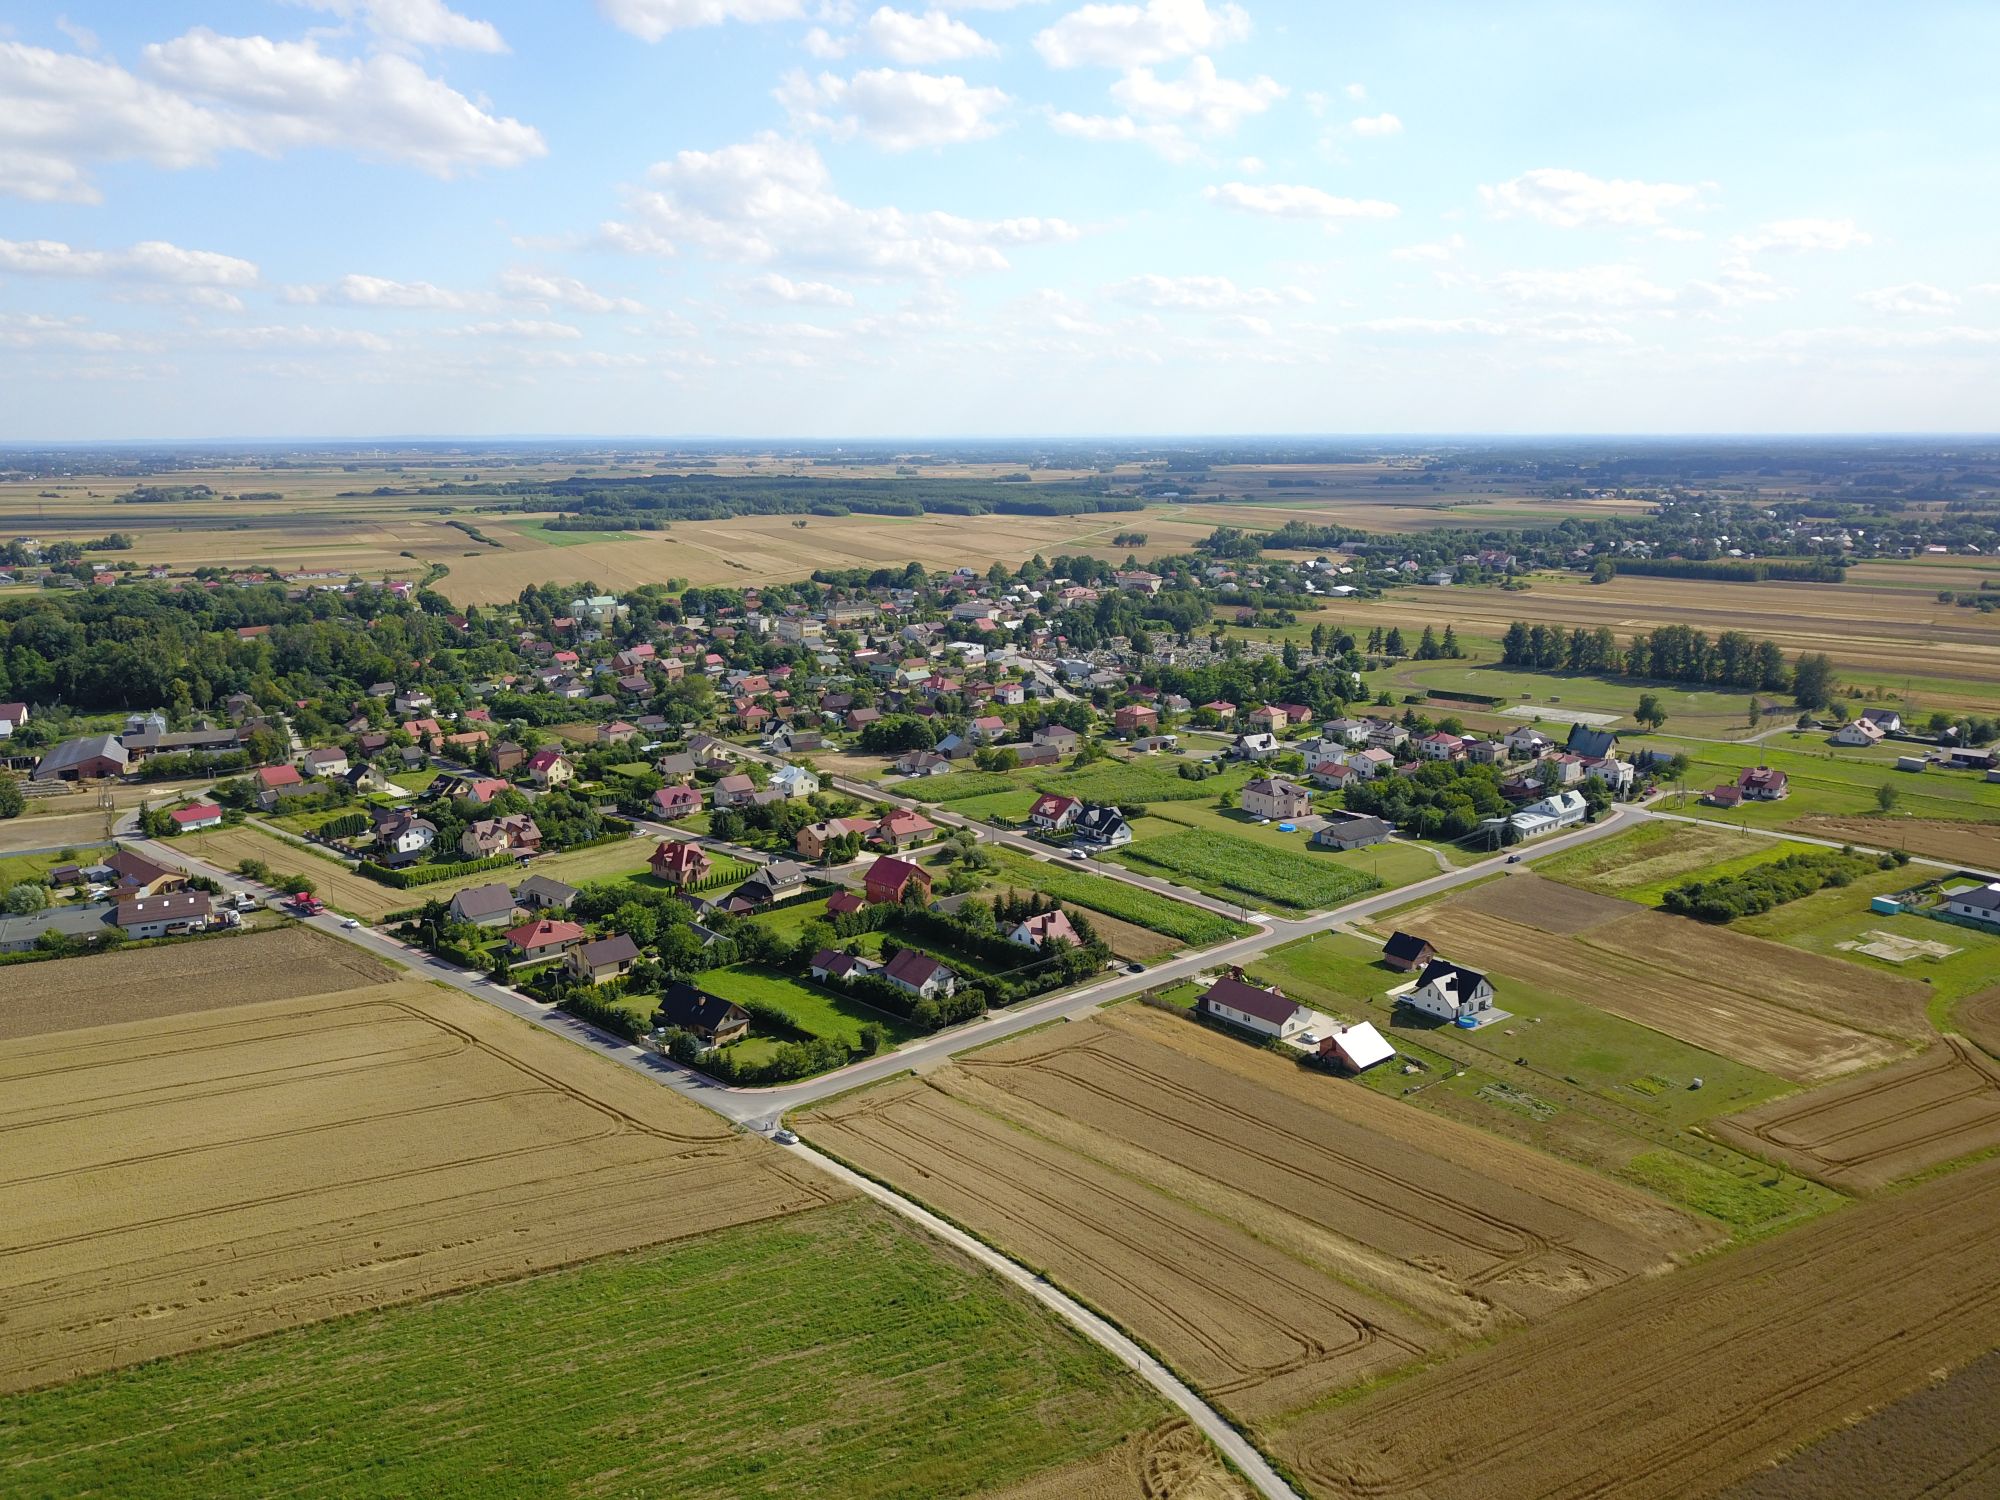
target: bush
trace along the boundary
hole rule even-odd
[[[1663,910],[1713,923],[1725,923],[1744,916],[1757,914],[1832,886],[1844,886],[1863,873],[1880,868],[1894,868],[1894,857],[1859,856],[1848,849],[1797,853],[1741,873],[1708,881],[1691,881],[1665,891],[1661,902]]]
[[[415,887],[479,872],[511,866],[516,862],[512,855],[499,854],[476,860],[461,861],[445,864],[425,864],[393,869],[369,860],[359,861],[357,872],[381,883],[400,889]]]

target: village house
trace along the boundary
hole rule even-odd
[[[585,942],[570,950],[567,961],[568,969],[573,978],[595,985],[599,985],[624,976],[641,955],[639,948],[630,936],[621,933]]]
[[[817,861],[826,858],[829,847],[846,836],[865,834],[877,825],[872,817],[856,815],[829,819],[801,828],[795,837],[795,849],[801,858]]]
[[[208,892],[177,890],[158,894],[130,896],[117,902],[113,920],[129,939],[141,940],[188,934],[205,930],[213,915]]]
[[[869,843],[898,852],[925,842],[937,832],[936,825],[922,815],[912,810],[898,808],[886,812],[868,835]]]
[[[1341,1027],[1320,1039],[1318,1052],[1322,1059],[1337,1063],[1349,1073],[1358,1074],[1395,1056],[1394,1049],[1370,1022],[1362,1021]]]
[[[2000,881],[1989,885],[1950,893],[1944,898],[1943,909],[1948,915],[1994,927],[2000,927]]]
[[[805,767],[785,765],[770,773],[767,783],[768,789],[778,792],[786,800],[795,800],[809,797],[820,791],[820,778]]]
[[[1886,731],[1876,722],[1864,716],[1853,720],[1836,731],[1831,738],[1831,743],[1844,746],[1869,747],[1877,744],[1886,738]]]
[[[1069,830],[1085,805],[1078,799],[1058,794],[1041,794],[1029,808],[1029,822],[1038,832],[1057,833]]]
[[[532,817],[526,814],[513,814],[496,818],[476,820],[468,825],[461,837],[459,845],[460,852],[469,859],[479,859],[501,854],[510,854],[520,858],[530,857],[539,852],[542,834]]]
[[[511,925],[516,908],[515,896],[505,884],[492,883],[463,889],[452,896],[448,911],[454,921],[467,922],[483,927],[503,927]]]
[[[876,860],[864,874],[863,891],[868,904],[891,904],[903,902],[914,887],[924,903],[930,901],[933,879],[929,871],[916,863],[892,856],[884,856]]]
[[[307,777],[337,776],[346,772],[351,764],[345,750],[331,747],[322,747],[307,750],[300,758],[300,766]]]
[[[187,832],[220,826],[223,820],[223,810],[218,804],[201,802],[170,811],[168,815],[177,832]]]
[[[1310,793],[1303,787],[1282,778],[1256,778],[1244,784],[1240,796],[1240,804],[1243,811],[1253,817],[1292,820],[1311,813]]]
[[[1059,909],[1028,917],[1015,925],[1006,933],[1007,941],[1039,951],[1050,944],[1058,942],[1081,947],[1081,939],[1066,913]]]
[[[515,891],[516,900],[521,907],[529,911],[567,910],[578,896],[578,888],[543,874],[535,874],[522,881]]]
[[[655,1019],[660,1025],[688,1032],[709,1048],[721,1047],[749,1035],[751,1016],[741,1006],[702,990],[685,981],[676,980],[662,993]]]
[[[933,998],[952,995],[956,991],[957,977],[953,970],[938,960],[916,950],[906,948],[899,951],[883,968],[882,977],[898,988],[918,998]]]
[[[1157,709],[1145,704],[1134,704],[1118,708],[1113,714],[1113,727],[1117,733],[1128,739],[1144,734],[1149,734],[1159,726],[1159,715]]]
[[[377,860],[385,866],[395,867],[413,862],[433,847],[437,838],[437,826],[407,809],[371,809]]]
[[[663,840],[658,843],[649,860],[649,869],[654,878],[680,889],[690,888],[708,876],[713,868],[713,859],[702,845],[690,841]]]
[[[1278,755],[1282,748],[1275,736],[1265,730],[1238,735],[1230,747],[1229,754],[1234,758],[1255,763],[1271,759]]]
[[[654,816],[664,821],[676,821],[699,811],[702,805],[701,793],[693,785],[676,783],[661,788],[653,793],[649,800],[649,806]]]
[[[1198,1008],[1203,1015],[1261,1035],[1285,1041],[1310,1026],[1310,1013],[1275,989],[1262,988],[1244,980],[1240,969],[1232,968],[1229,974],[1217,980],[1199,997]]]
[[[534,752],[526,761],[526,769],[531,780],[542,789],[557,789],[569,784],[574,778],[574,766],[561,751],[552,747],[545,747]]]
[[[1439,958],[1432,958],[1426,965],[1414,989],[1402,998],[1408,1004],[1422,1013],[1453,1023],[1472,1020],[1491,1009],[1495,990],[1486,976]]]
[[[1133,833],[1129,822],[1118,807],[1105,805],[1089,806],[1076,817],[1072,826],[1077,843],[1106,849],[1125,846],[1133,840]]]
[[[1771,801],[1780,800],[1788,795],[1788,775],[1783,771],[1761,766],[1742,770],[1737,779],[1737,786],[1745,800]]]
[[[1328,815],[1328,821],[1313,833],[1309,843],[1314,847],[1346,851],[1388,841],[1392,831],[1389,824],[1379,817],[1359,814],[1339,813]]]
[[[1052,748],[1060,755],[1074,753],[1082,743],[1082,736],[1076,731],[1062,724],[1048,724],[1033,730],[1030,743]]]
[[[756,907],[767,906],[803,894],[807,888],[807,874],[803,867],[791,860],[775,859],[761,866],[740,885],[734,894]]]
[[[1449,761],[1461,758],[1464,752],[1464,741],[1460,736],[1442,731],[1438,731],[1418,739],[1417,746],[1419,755],[1424,759],[1436,761]]]
[[[844,984],[854,978],[878,975],[883,967],[879,962],[861,955],[845,953],[831,948],[821,948],[814,954],[809,967],[809,975],[819,982]]]
[[[1383,962],[1392,969],[1402,972],[1410,972],[1428,964],[1435,955],[1435,948],[1429,941],[1399,930],[1394,932],[1384,945],[1382,955]]]
[[[933,750],[912,749],[903,753],[893,764],[897,774],[908,777],[948,774],[953,768],[952,760],[949,755]]]
[[[746,773],[736,773],[720,778],[711,789],[711,803],[714,808],[723,809],[751,802],[758,789],[751,776]]]
[[[586,936],[584,929],[576,923],[562,919],[538,918],[508,930],[504,938],[519,962],[530,962],[555,956],[571,944],[583,941]]]
[[[1508,820],[1515,832],[1523,839],[1543,836],[1582,821],[1587,814],[1587,804],[1582,793],[1572,790],[1552,794],[1517,811]]]

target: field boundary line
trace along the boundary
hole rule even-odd
[[[1121,1362],[1190,1419],[1267,1500],[1303,1500],[1244,1435],[1137,1341],[1047,1280],[941,1216],[822,1151],[802,1142],[782,1148],[904,1217],[1038,1301]]]

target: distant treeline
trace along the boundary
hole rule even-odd
[[[1845,578],[1845,568],[1835,562],[1814,560],[1718,559],[1711,560],[1611,558],[1613,571],[1620,574],[1733,582],[1790,581],[1821,583],[1842,583]]]

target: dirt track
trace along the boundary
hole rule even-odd
[[[1958,1028],[1992,1057],[2000,1060],[2000,987],[1994,987],[1958,1001],[1954,1014]]]
[[[1276,1449],[1317,1495],[1345,1500],[1483,1500],[1495,1496],[1671,1500],[1710,1495],[1851,1416],[1915,1390],[1931,1372],[1985,1353],[2000,1337],[2000,1258],[1991,1253],[1992,1226],[2000,1220],[2000,1160],[1820,1218],[1800,1228],[1666,1277],[1627,1283],[1495,1345],[1360,1402],[1310,1415],[1282,1434]]]
[[[1567,936],[1490,915],[1468,901],[1452,901],[1426,910],[1410,921],[1453,960],[1496,975],[1497,1003],[1504,1009],[1506,976],[1581,1002],[1797,1082],[1819,1081],[1897,1058],[1904,1050],[1899,1044],[1827,1017],[1869,1016],[1881,1030],[1912,1031],[1921,1012],[1922,987],[1910,981],[1882,979],[1850,965],[1653,912],[1636,912]],[[1611,901],[1572,890],[1566,896]]]
[[[284,927],[171,945],[10,967],[0,971],[0,1040],[74,1029],[172,1016],[188,1012],[360,988],[396,979],[399,970],[351,945],[304,927]]]
[[[1948,1037],[1920,1057],[1713,1122],[1714,1132],[1754,1153],[1785,1162],[1831,1185],[1852,1191],[1878,1188],[1921,1169],[2000,1144],[2000,1066],[1962,1038]]]
[[[0,1306],[8,1309],[0,1354],[0,1390],[17,1389],[551,1267],[813,1206],[842,1192],[668,1091],[454,992],[411,982],[0,1044]]]
[[[975,1054],[954,1067],[832,1103],[802,1118],[807,1137],[974,1228],[1125,1324],[1241,1419],[1259,1421],[1398,1366],[1449,1342],[1516,1324],[1712,1242],[1712,1234],[1648,1197],[1218,1037],[1179,1018],[1128,1008]]]
[[[1255,1492],[1239,1477],[1227,1469],[1203,1437],[1184,1419],[1176,1419],[1130,1439],[1089,1463],[1055,1471],[1002,1491],[989,1492],[980,1500],[1255,1500]]]

